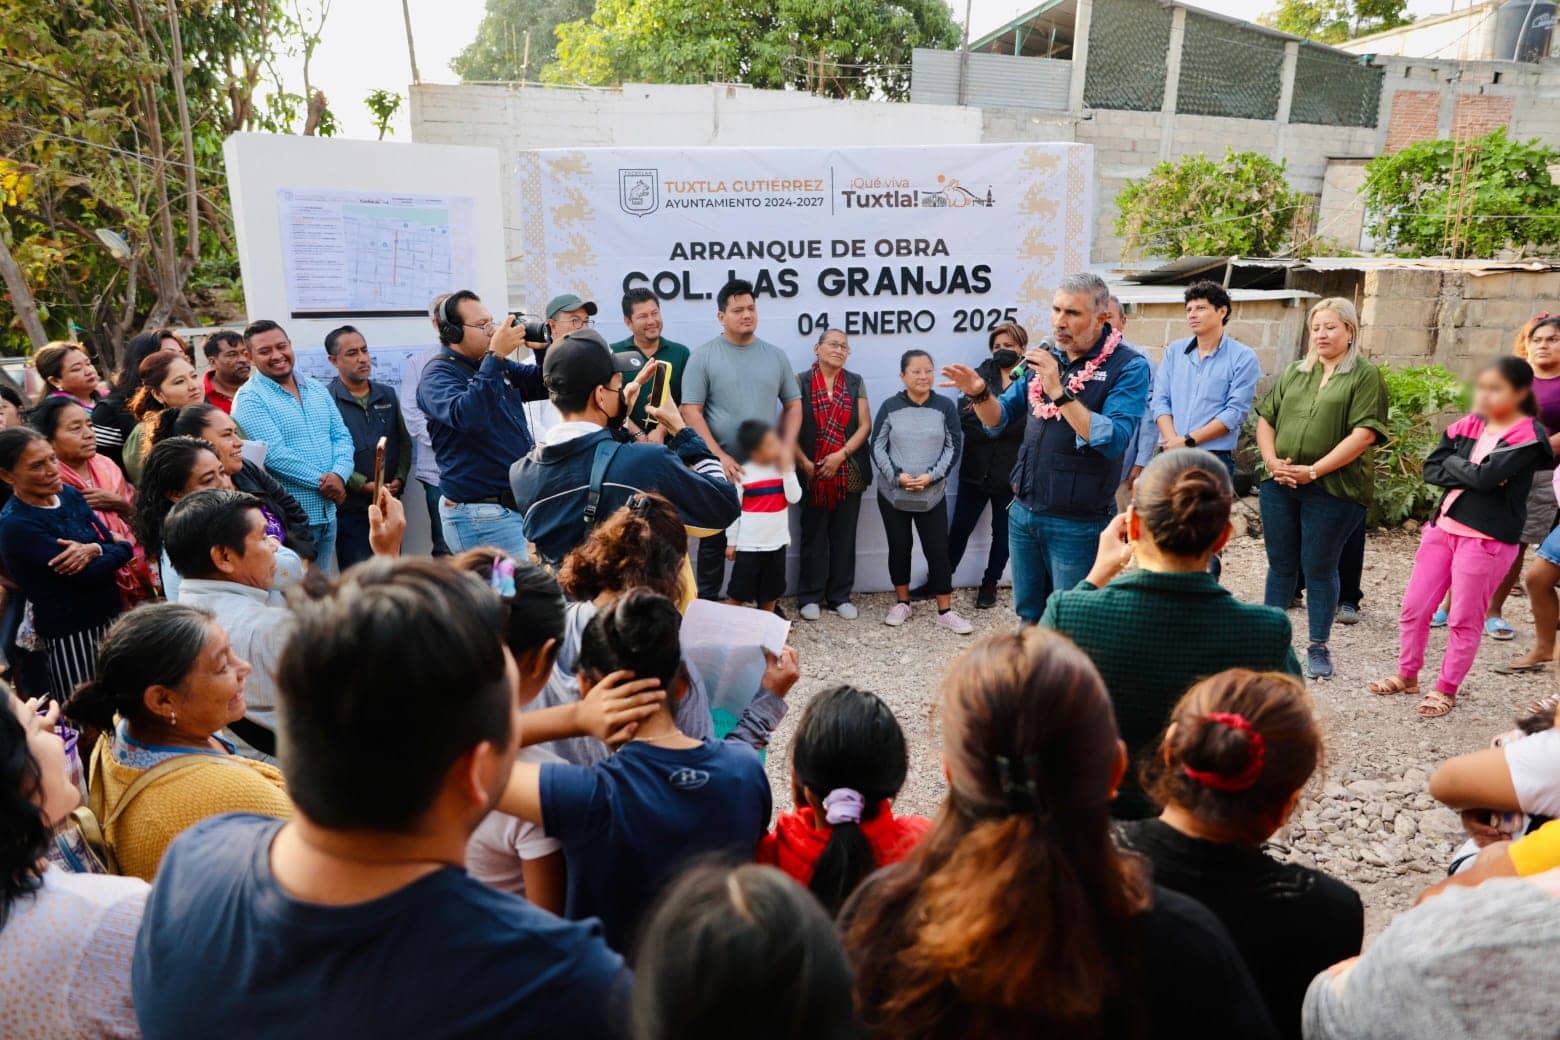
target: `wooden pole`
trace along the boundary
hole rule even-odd
[[[962,106],[968,104],[968,74],[970,25],[973,0],[966,0],[966,9],[963,30],[962,46],[960,51],[959,72],[958,104]]]
[[[413,83],[420,83],[420,77],[415,54],[412,25],[409,9],[409,0],[401,0],[405,30]]]

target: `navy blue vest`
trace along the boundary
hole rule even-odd
[[[1064,518],[1096,520],[1112,516],[1115,510],[1115,492],[1122,475],[1121,459],[1109,459],[1091,447],[1078,448],[1076,431],[1062,418],[1043,421],[1029,411],[1022,445],[1012,474],[1017,500],[1032,512]],[[1106,396],[1123,369],[1141,354],[1123,342],[1076,397],[1091,411],[1102,414]],[[1086,357],[1070,363],[1063,357],[1062,378],[1064,382],[1098,353],[1106,336],[1102,334],[1100,342]]]

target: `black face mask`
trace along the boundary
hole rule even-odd
[[[1004,371],[1009,370],[1018,364],[1020,357],[1018,351],[1008,348],[1001,348],[992,352],[992,357],[998,367]]]
[[[617,413],[607,419],[607,428],[615,431],[621,429],[625,424],[628,418],[628,410],[623,390],[620,386],[616,391],[618,404]]]

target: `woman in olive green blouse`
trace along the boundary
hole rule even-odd
[[[1259,490],[1265,543],[1269,564],[1265,590],[1266,605],[1287,608],[1303,574],[1309,625],[1308,676],[1329,679],[1334,672],[1328,642],[1340,592],[1338,565],[1343,546],[1372,501],[1374,478],[1372,448],[1386,438],[1387,398],[1385,384],[1377,367],[1362,356],[1358,346],[1358,322],[1353,305],[1346,299],[1331,298],[1320,301],[1309,313],[1310,346],[1304,358],[1286,368],[1258,406],[1257,441],[1267,475]]]

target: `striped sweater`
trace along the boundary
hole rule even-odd
[[[920,405],[909,399],[907,391],[901,391],[886,401],[876,415],[871,440],[873,464],[880,475],[879,495],[896,508],[908,512],[926,512],[940,504],[945,497],[946,481],[961,454],[963,434],[956,404],[949,398],[934,392]],[[915,476],[930,474],[933,482],[923,491],[910,491],[899,486],[900,474]]]
[[[727,529],[728,544],[737,550],[747,552],[768,551],[787,547],[790,543],[789,515],[788,506],[801,500],[801,489],[795,469],[782,473],[772,465],[758,465],[750,462],[744,466],[740,481],[742,511],[737,521]]]

